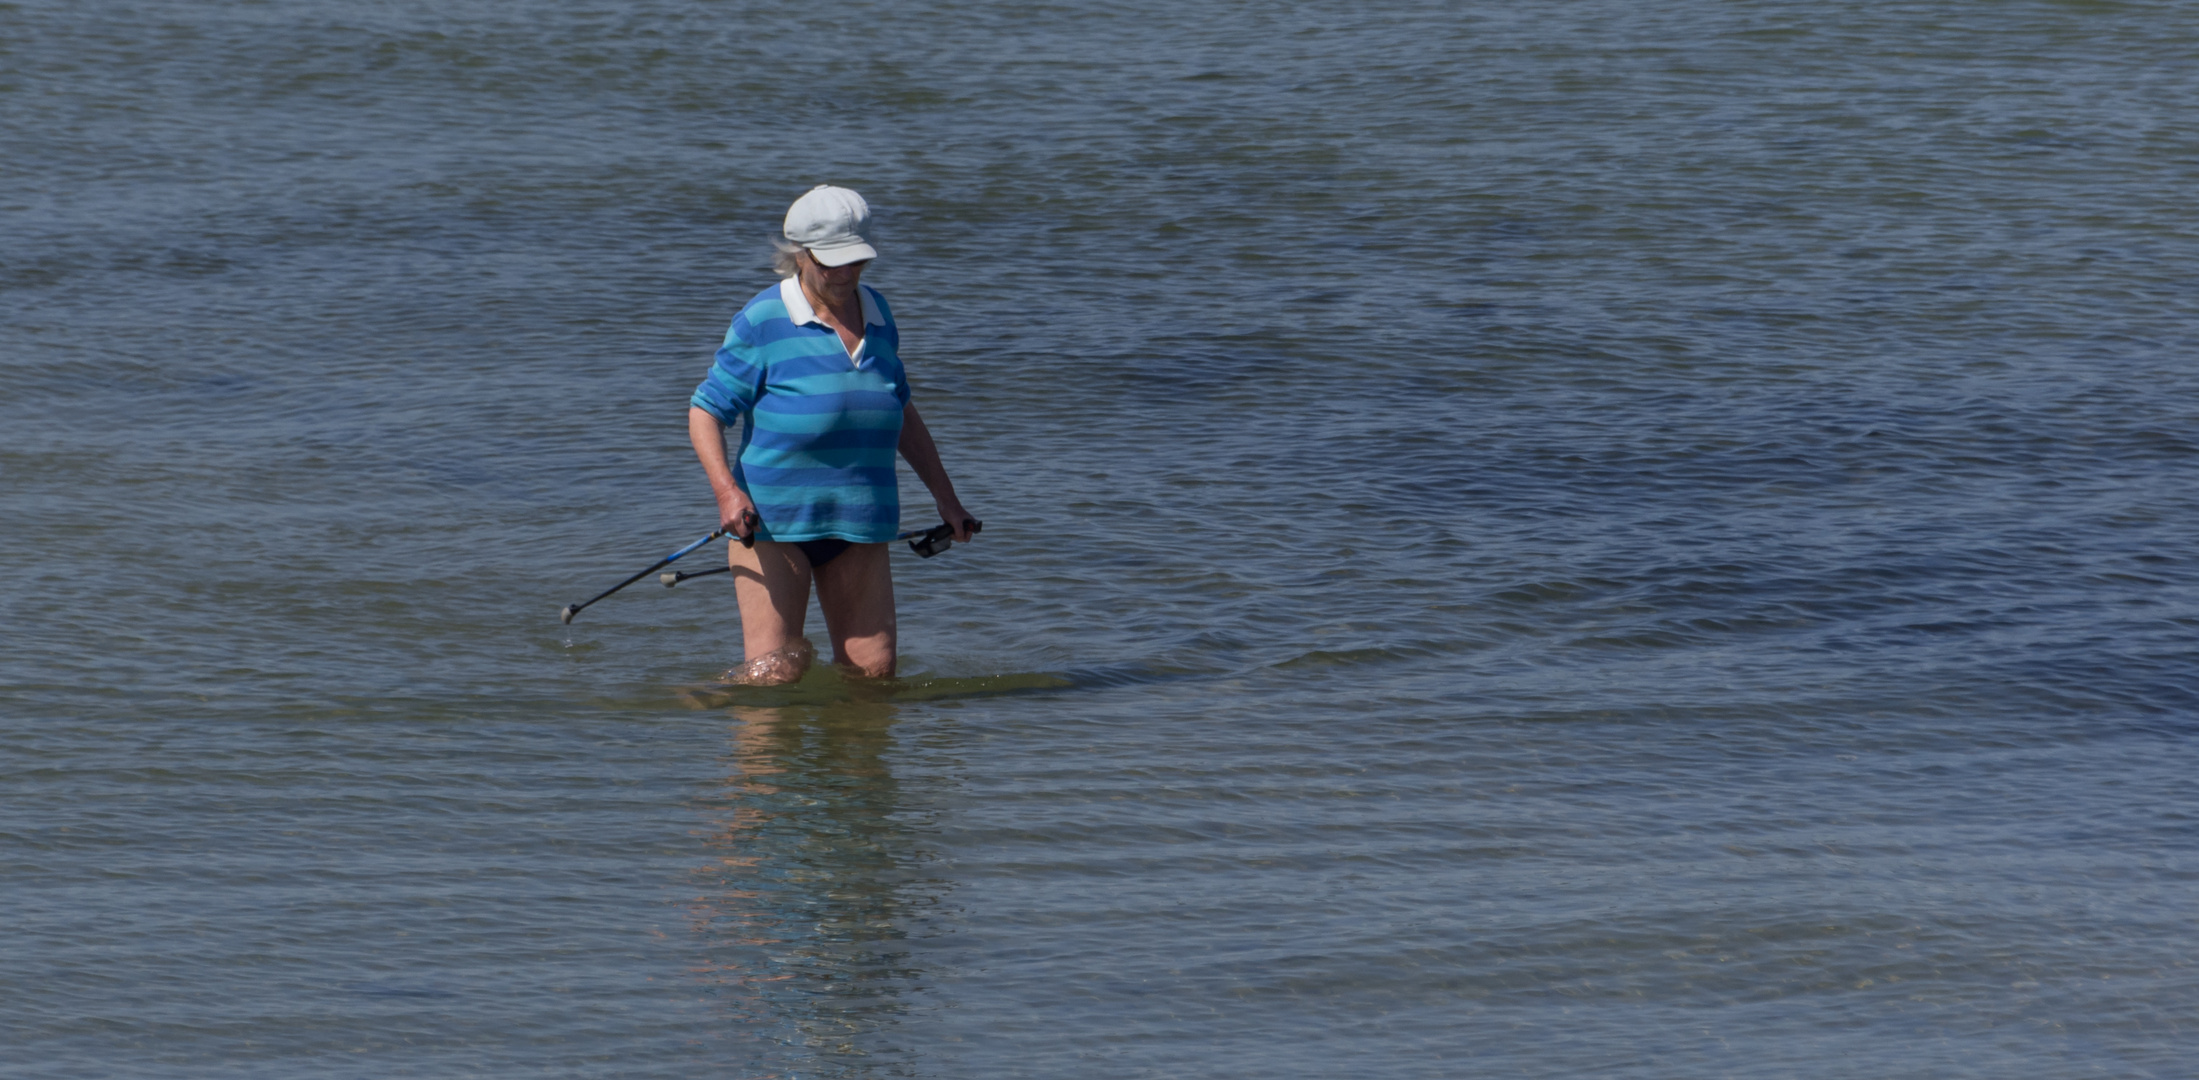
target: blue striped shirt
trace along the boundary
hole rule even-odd
[[[735,318],[709,372],[689,401],[727,424],[744,415],[748,417],[732,475],[754,503],[761,521],[758,539],[792,542],[834,538],[866,543],[893,541],[899,524],[896,458],[903,413],[911,395],[898,353],[898,332],[882,295],[860,285],[865,335],[852,359],[836,332],[819,322],[795,280],[790,278],[756,295]]]

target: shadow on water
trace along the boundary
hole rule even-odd
[[[888,766],[896,708],[891,702],[843,700],[829,705],[734,706],[722,788],[706,804],[715,859],[696,870],[690,912],[704,957],[695,974],[741,1029],[778,1045],[789,1061],[763,1075],[848,1076],[899,1074],[912,1060],[896,1031],[923,985],[923,973],[912,967],[906,942],[912,918],[938,901],[943,883],[927,875],[928,858],[919,841],[921,811],[910,806]]]

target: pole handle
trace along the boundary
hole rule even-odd
[[[955,526],[944,523],[927,530],[914,530],[900,534],[898,539],[907,540],[912,551],[922,558],[930,558],[951,548],[954,544]],[[969,534],[974,535],[982,529],[982,522],[966,517],[962,523]]]

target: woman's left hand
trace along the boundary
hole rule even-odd
[[[957,543],[968,543],[978,530],[971,527],[976,524],[976,519],[955,499],[939,500],[937,504],[942,521],[953,527],[954,531],[953,538]]]

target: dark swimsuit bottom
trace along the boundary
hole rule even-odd
[[[807,558],[813,570],[820,568],[839,556],[852,546],[851,541],[835,538],[829,538],[809,541],[796,542],[795,546],[799,548]]]

